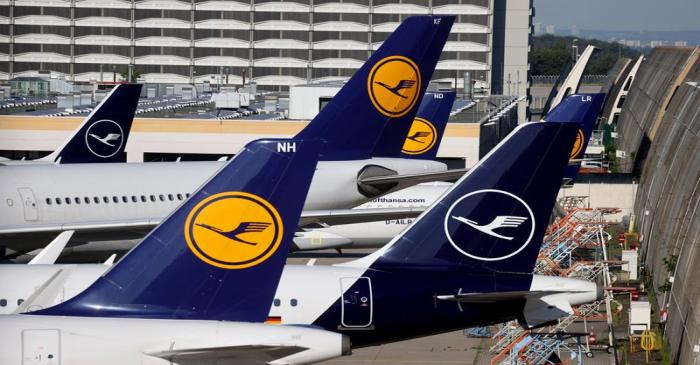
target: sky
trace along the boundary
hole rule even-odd
[[[700,30],[700,0],[534,0],[535,16],[532,23],[552,24],[561,29],[570,29],[572,24],[576,24],[579,29],[604,30],[625,30],[674,31]]]

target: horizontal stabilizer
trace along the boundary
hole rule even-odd
[[[469,169],[452,169],[452,170],[424,173],[400,175],[390,175],[366,177],[360,179],[358,183],[366,185],[382,185],[392,183],[406,184],[408,186],[430,182],[441,181],[454,182],[464,175]]]
[[[302,251],[326,249],[340,249],[352,245],[353,241],[346,237],[328,232],[316,230],[297,232],[293,240],[294,244],[294,251]]]
[[[231,363],[251,365],[261,365],[268,364],[272,361],[279,359],[307,350],[307,348],[296,346],[274,345],[243,345],[241,346],[233,346],[210,348],[204,348],[182,349],[161,351],[147,354],[151,356],[161,358],[168,361],[182,365],[191,365],[206,363]]]
[[[574,313],[567,297],[570,293],[560,293],[539,297],[529,297],[526,302],[523,312],[523,318],[521,318],[521,324],[523,327],[530,328],[538,327]]]
[[[451,301],[456,301],[466,303],[483,303],[505,301],[523,299],[531,300],[531,298],[539,298],[557,294],[569,294],[571,291],[510,291],[508,292],[473,293],[461,293],[453,295],[439,295],[436,297],[440,300]]]

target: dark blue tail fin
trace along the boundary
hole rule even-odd
[[[33,313],[51,315],[197,319],[263,322],[267,317],[300,215],[317,162],[321,144],[318,140],[258,140],[250,143],[174,212],[165,219],[114,267],[78,296],[57,306]]]
[[[600,113],[605,97],[603,93],[596,94],[576,94],[566,97],[563,101],[547,114],[545,118],[546,122],[573,123],[577,123],[579,127],[576,139],[570,155],[571,163],[567,168],[564,178],[568,184],[573,184],[581,166],[581,161],[584,157],[585,152]]]
[[[142,88],[141,84],[120,84],[115,87],[85,119],[74,134],[58,149],[43,159],[49,159],[54,162],[65,163],[91,163],[114,162],[126,162],[126,156],[125,149]]]
[[[386,39],[382,45],[352,77],[335,96],[297,137],[305,139],[314,138],[322,138],[327,141],[322,152],[321,160],[349,160],[370,158],[373,154],[377,156],[390,156],[400,150],[413,120],[421,98],[424,94],[446,41],[455,18],[454,16],[414,16],[405,19],[397,29]],[[399,134],[401,138],[392,138]]]
[[[553,208],[577,129],[576,125],[557,123],[528,123],[518,127],[478,163],[410,226],[384,248],[367,258],[372,268],[393,267],[413,268],[424,267],[449,269],[456,268],[463,271],[532,273],[547,225]],[[360,259],[355,265],[367,264]]]
[[[430,92],[425,95],[423,99],[410,129],[408,135],[404,136],[405,140],[401,151],[399,157],[415,159],[435,159],[444,134],[451,110],[453,104],[456,96],[456,92]]]

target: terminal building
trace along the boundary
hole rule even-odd
[[[532,12],[531,1],[491,0],[189,0],[0,0],[0,80],[44,75],[69,81],[118,81],[130,74],[141,83],[240,84],[253,79],[262,90],[285,91],[291,85],[338,80],[349,77],[407,16],[418,14],[454,14],[457,19],[433,78],[462,88],[466,72],[476,87],[491,93],[524,96],[527,92],[528,54]]]

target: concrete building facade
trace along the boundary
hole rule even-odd
[[[457,19],[433,79],[456,82],[461,88],[464,72],[470,72],[472,79],[491,89],[492,75],[498,75],[496,90],[503,90],[504,74],[516,75],[510,65],[518,65],[523,83],[527,77],[527,53],[531,20],[531,1],[480,0],[133,0],[0,0],[0,79],[34,75],[40,71],[50,72],[53,76],[75,81],[112,81],[130,73],[148,83],[197,83],[201,82],[239,84],[252,78],[262,89],[284,89],[291,85],[345,78],[351,75],[398,25],[406,17],[416,14],[454,14]],[[523,34],[516,37],[506,35],[515,28]],[[495,63],[493,53],[496,47],[500,52]]]

